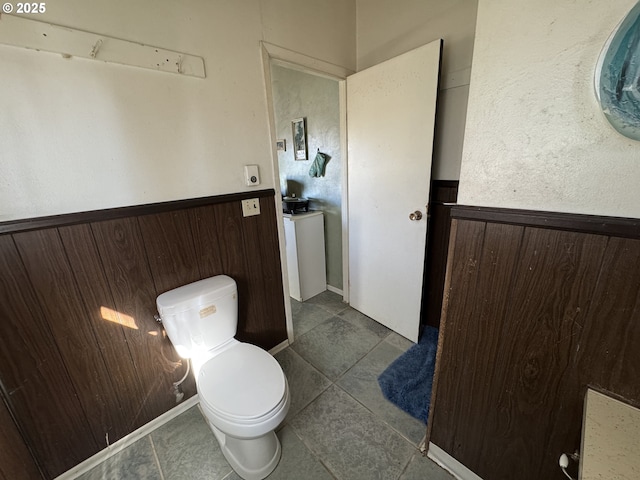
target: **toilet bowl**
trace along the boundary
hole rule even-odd
[[[288,384],[280,366],[270,354],[254,345],[234,341],[234,345],[207,361],[200,369],[196,382],[200,400],[200,407],[220,445],[225,457],[235,471],[245,480],[256,480],[264,478],[273,471],[279,461],[281,451],[280,444],[274,432],[275,428],[283,421],[288,411],[290,400]]]
[[[270,474],[278,464],[281,454],[281,446],[274,429],[284,420],[290,406],[290,396],[286,378],[279,364],[269,353],[254,345],[240,342],[234,338],[237,326],[237,288],[235,282],[228,276],[218,276],[199,281],[162,294],[157,299],[158,310],[167,334],[181,356],[192,359],[201,410],[216,438],[226,459],[239,476],[246,480],[260,480]]]

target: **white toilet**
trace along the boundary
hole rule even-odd
[[[270,474],[278,464],[281,453],[280,443],[274,431],[286,416],[291,401],[286,378],[279,364],[268,352],[254,345],[239,342],[234,337],[237,327],[237,286],[232,278],[222,275],[201,280],[161,294],[157,299],[157,308],[168,336],[181,358],[191,358],[201,408],[227,460],[239,476],[246,480],[260,480]]]

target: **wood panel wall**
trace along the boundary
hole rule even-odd
[[[34,479],[41,478],[41,474],[10,413],[4,402],[0,400],[0,480],[8,480],[25,478]]]
[[[11,479],[34,478],[40,466],[44,479],[57,476],[176,405],[172,383],[184,376],[185,362],[178,357],[160,325],[154,320],[156,297],[169,289],[217,274],[226,274],[237,280],[239,293],[239,322],[237,338],[269,349],[287,339],[274,196],[273,189],[258,192],[3,223],[0,227],[0,381],[7,408],[0,417],[3,429],[0,451],[13,447],[10,437],[19,434],[25,447],[13,466],[3,464]],[[242,198],[260,197],[261,215],[243,218],[241,208]],[[195,394],[195,382],[191,374],[183,385],[185,399]],[[19,468],[30,448],[34,462],[30,468]]]
[[[566,478],[558,467],[559,455],[579,450],[584,396],[589,385],[619,396],[632,403],[640,404],[640,231],[636,219],[618,219],[490,209],[454,207],[451,250],[447,274],[447,286],[441,332],[441,346],[431,424],[431,441],[486,480],[514,479],[530,480]]]

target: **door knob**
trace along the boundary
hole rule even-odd
[[[412,221],[417,221],[421,220],[423,215],[422,215],[421,211],[417,210],[416,211],[412,213],[409,215],[409,219]]]

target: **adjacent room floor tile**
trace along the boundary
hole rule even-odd
[[[385,480],[398,478],[416,450],[412,445],[382,422],[375,418],[373,414],[338,387],[332,386],[293,419],[290,424],[302,440],[339,480]]]
[[[155,430],[151,435],[152,439],[165,480],[217,480],[221,479],[230,472],[231,468],[225,459],[218,443],[206,421],[199,410],[198,406],[194,406],[169,422]]]
[[[274,356],[282,367],[288,382],[291,398],[290,408],[285,422],[294,416],[327,388],[331,383],[325,376],[312,366],[291,348],[287,348]]]
[[[109,458],[88,472],[77,478],[81,480],[137,480],[141,479],[158,480],[162,479],[156,460],[149,437],[144,437],[122,451]]]
[[[329,318],[333,316],[333,314],[317,305],[302,303],[298,308],[293,310],[293,317],[294,337],[297,337],[309,331]]]
[[[327,290],[305,301],[304,303],[307,304],[317,305],[328,311],[333,314],[337,314],[349,306],[343,301],[342,296]]]
[[[310,331],[294,340],[292,348],[329,378],[333,381],[345,372],[382,340],[377,335],[367,328],[359,326],[339,317],[334,316],[327,320]]]
[[[378,376],[398,357],[404,352],[388,342],[381,342],[338,381],[338,385],[373,412],[386,423],[401,434],[417,447],[426,434],[426,425],[406,413],[384,398],[377,381]]]

